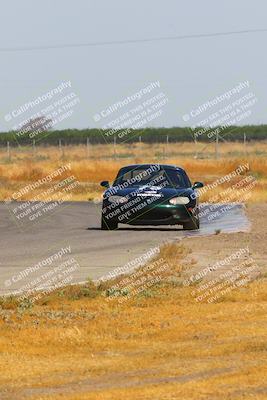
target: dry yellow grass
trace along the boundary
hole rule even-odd
[[[266,399],[267,348],[266,343],[267,280],[263,279],[231,293],[216,304],[198,304],[191,295],[192,288],[185,288],[177,282],[167,282],[165,275],[163,284],[157,286],[149,295],[141,294],[120,305],[116,301],[110,302],[104,297],[95,293],[93,298],[83,297],[73,301],[69,296],[78,297],[79,288],[67,289],[64,295],[52,295],[40,304],[22,314],[14,310],[1,310],[0,330],[1,399],[21,400],[26,399],[37,400],[79,400],[156,399],[183,399],[188,400],[211,399]],[[159,256],[169,261],[173,272],[181,273],[183,260],[189,252],[183,247],[173,245],[163,248]]]
[[[206,183],[210,183],[234,170],[237,166],[248,162],[250,166],[249,173],[257,178],[257,184],[254,190],[254,194],[249,201],[261,201],[267,199],[267,157],[267,143],[248,143],[245,154],[242,143],[224,143],[220,145],[220,157],[217,161],[214,157],[214,144],[207,145],[188,143],[169,144],[168,150],[164,144],[147,145],[138,143],[131,145],[118,145],[116,149],[116,157],[114,157],[113,145],[91,145],[89,155],[85,146],[69,146],[64,149],[64,154],[56,147],[38,147],[35,153],[29,148],[15,148],[11,150],[11,161],[7,160],[4,149],[0,149],[0,200],[4,200],[10,197],[13,193],[26,185],[44,177],[63,165],[70,164],[71,171],[62,175],[61,179],[69,175],[74,175],[80,184],[72,191],[72,200],[100,199],[102,191],[98,183],[103,180],[113,181],[119,168],[127,164],[152,162],[167,163],[183,166],[187,171],[192,181],[200,180]],[[47,189],[52,185],[47,184],[24,195],[20,200],[30,200]],[[205,147],[205,158],[194,158],[194,154]],[[210,200],[215,194],[209,191],[203,200]],[[226,184],[221,186],[222,191],[230,185]],[[199,152],[199,156],[204,155]]]

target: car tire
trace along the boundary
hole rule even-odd
[[[195,230],[199,229],[200,225],[199,220],[198,218],[193,218],[189,221],[184,223],[183,226],[184,230]]]
[[[101,223],[101,230],[114,230],[118,228],[118,223],[115,221],[108,221],[103,217],[102,216]]]

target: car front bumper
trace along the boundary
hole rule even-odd
[[[197,216],[197,208],[195,203],[194,207],[185,205],[158,204],[148,205],[139,208],[135,207],[131,207],[123,209],[119,207],[109,214],[107,220],[111,221],[115,221],[119,223],[134,225],[176,225],[182,224],[189,221],[193,218]]]

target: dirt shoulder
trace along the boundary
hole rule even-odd
[[[206,237],[192,237],[182,240],[186,245],[191,248],[193,257],[196,263],[192,269],[193,272],[197,272],[207,267],[211,267],[217,262],[223,260],[240,249],[248,248],[250,254],[244,254],[244,257],[251,256],[258,266],[258,271],[261,271],[263,274],[267,272],[267,203],[256,203],[254,204],[249,204],[245,206],[245,211],[251,223],[251,231],[228,234],[222,234],[220,233]]]

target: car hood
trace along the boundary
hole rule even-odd
[[[104,198],[107,198],[112,195],[117,196],[127,196],[131,197],[138,196],[144,197],[149,196],[153,197],[153,196],[161,198],[170,198],[178,196],[190,196],[194,191],[190,188],[181,188],[165,187],[163,188],[159,186],[151,186],[146,185],[142,186],[134,186],[127,188],[122,189],[118,189],[115,187],[111,187],[104,192]]]

